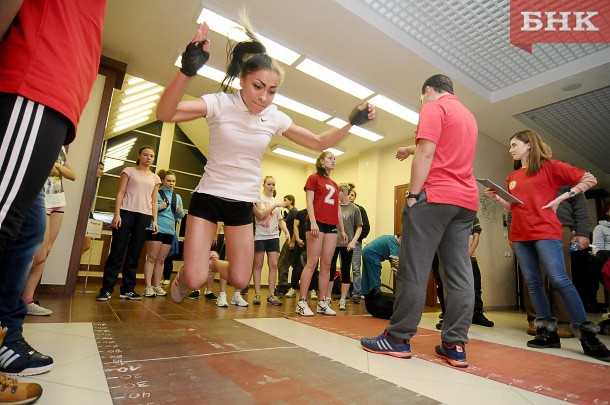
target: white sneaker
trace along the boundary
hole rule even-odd
[[[51,315],[53,311],[48,309],[41,306],[38,301],[33,301],[28,304],[27,305],[27,315],[44,316],[46,316]]]
[[[317,307],[317,312],[326,315],[331,316],[335,316],[336,312],[327,304],[327,301],[319,301]]]
[[[154,298],[156,295],[154,290],[152,286],[146,286],[143,295],[145,297]]]
[[[222,292],[217,299],[217,301],[216,302],[218,307],[222,307],[224,308],[228,307],[227,299],[226,298],[226,294],[222,294]]]
[[[339,306],[339,310],[346,310],[346,300],[344,299],[340,299]]]
[[[316,290],[311,290],[310,295],[310,299],[314,300],[318,300],[318,297],[316,293]]]
[[[165,280],[165,279],[161,281],[161,284],[166,286],[167,285],[171,284],[170,283],[170,280],[169,279]]]
[[[291,298],[295,297],[296,293],[296,291],[292,288],[290,288],[288,292],[284,295],[286,296],[284,297]]]
[[[310,309],[306,301],[302,300],[299,300],[296,307],[296,313],[302,316],[310,317],[315,315],[311,309]]]
[[[152,287],[154,291],[154,293],[158,296],[163,296],[167,295],[167,292],[159,285],[157,285]]]
[[[248,307],[249,305],[249,303],[243,299],[240,293],[238,292],[236,292],[233,297],[231,301],[231,305],[235,305],[241,307]]]

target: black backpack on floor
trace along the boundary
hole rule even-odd
[[[395,300],[395,295],[392,288],[384,284],[380,285],[392,292],[384,292],[377,288],[373,289],[365,295],[365,308],[372,316],[383,319],[390,319],[393,313],[393,308]]]

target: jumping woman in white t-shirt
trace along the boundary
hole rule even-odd
[[[338,129],[333,128],[319,135],[294,124],[290,118],[271,104],[282,79],[282,67],[265,53],[265,48],[256,37],[252,29],[245,29],[251,39],[235,44],[230,53],[230,61],[221,87],[224,92],[203,95],[200,99],[192,101],[180,101],[192,78],[209,58],[208,24],[204,23],[199,26],[195,36],[182,55],[182,68],[163,93],[157,108],[157,119],[168,122],[180,122],[205,117],[210,130],[209,153],[203,176],[193,195],[190,205],[188,224],[185,237],[184,264],[177,274],[171,290],[173,299],[178,302],[183,301],[188,289],[198,289],[206,282],[209,270],[207,263],[239,290],[248,284],[251,273],[254,254],[253,221],[253,203],[257,201],[262,177],[260,166],[261,159],[272,138],[281,135],[305,147],[320,150],[333,146],[345,137],[352,125],[360,125],[375,117],[375,107],[365,103],[350,114],[350,124]],[[215,252],[210,252],[218,220],[225,223],[226,254],[228,262],[219,260]],[[230,93],[230,84],[238,77],[241,90],[236,93]]]

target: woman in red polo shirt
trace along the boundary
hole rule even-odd
[[[556,210],[561,202],[579,193],[584,192],[597,183],[594,176],[587,172],[557,160],[552,160],[537,132],[525,130],[512,135],[510,142],[510,152],[515,162],[515,171],[509,174],[506,180],[508,191],[524,203],[509,203],[497,195],[493,189],[486,189],[486,195],[496,200],[506,209],[511,211],[513,219],[510,231],[510,237],[537,316],[535,321],[536,335],[534,339],[527,342],[528,347],[541,348],[560,347],[560,341],[557,332],[557,320],[552,317],[549,302],[544,290],[540,268],[541,264],[553,287],[559,292],[570,315],[574,332],[579,339],[586,355],[605,361],[610,361],[610,352],[597,337],[599,326],[588,319],[581,300],[566,271],[562,250],[562,227],[556,215]],[[557,190],[567,184],[575,184],[568,192],[557,197]]]

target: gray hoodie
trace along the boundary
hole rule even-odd
[[[592,249],[594,255],[599,250],[610,250],[610,222],[605,220],[601,220],[595,228],[593,232],[593,245],[596,245]]]

